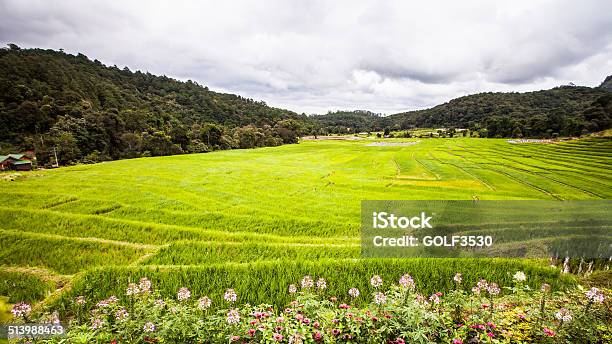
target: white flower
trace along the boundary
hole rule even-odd
[[[145,277],[144,277],[140,279],[138,287],[139,287],[141,293],[148,293],[151,289],[152,284],[150,280]]]
[[[314,283],[314,282],[311,276],[307,275],[305,276],[304,276],[301,282],[301,286],[304,290],[305,289],[313,287]]]
[[[75,301],[77,304],[82,306],[83,305],[86,303],[85,297],[83,296],[77,296],[75,299]]]
[[[129,317],[129,313],[123,308],[120,308],[120,309],[116,311],[115,316],[116,319],[120,321],[125,321]]]
[[[429,298],[429,300],[435,304],[439,304],[441,301],[440,302],[440,297],[436,294],[432,294]]]
[[[129,283],[126,291],[126,295],[130,296],[132,295],[136,295],[140,293],[140,291],[138,287],[139,286],[134,283]]]
[[[383,285],[383,281],[381,277],[379,275],[375,275],[371,278],[370,283],[374,288],[378,288],[382,286]]]
[[[227,314],[227,323],[230,324],[236,324],[240,321],[240,317],[239,312],[235,309],[231,309],[233,310],[229,310]]]
[[[482,290],[483,289],[487,289],[488,285],[487,281],[483,279],[482,279],[477,283],[477,287]]]
[[[18,318],[28,316],[31,311],[31,306],[25,303],[19,303],[14,305],[11,311],[14,317]]]
[[[288,288],[289,293],[292,294],[293,294],[297,292],[297,288],[295,284],[290,284]]]
[[[232,303],[236,301],[237,299],[237,295],[233,288],[232,290],[231,288],[229,289],[227,289],[224,295],[224,300],[225,300]]]
[[[387,298],[385,294],[381,292],[378,292],[374,294],[374,302],[378,305],[380,305],[386,303],[387,299]]]
[[[113,304],[118,302],[118,298],[116,296],[112,295],[107,299],[107,301],[109,304]]]
[[[96,318],[92,320],[92,323],[91,328],[95,330],[101,328],[105,323],[102,319]]]
[[[605,298],[598,288],[594,287],[592,288],[584,294],[590,302],[599,303],[603,303]]]
[[[477,295],[479,295],[481,291],[481,289],[477,286],[476,286],[472,288],[472,292]]]
[[[190,298],[191,294],[190,290],[184,287],[180,288],[177,294],[177,299],[180,301],[184,301]]]
[[[156,328],[155,326],[152,322],[148,322],[144,324],[143,328],[144,332],[154,332]]]
[[[567,323],[571,321],[572,319],[571,313],[566,309],[565,308],[561,308],[558,312],[555,313],[555,317],[559,320],[565,323]]]
[[[97,309],[98,308],[104,308],[108,306],[109,306],[109,304],[108,300],[102,300],[100,301],[96,304]]]
[[[548,293],[550,291],[551,287],[549,284],[543,283],[545,284],[542,284],[541,288],[541,292],[546,293]]]
[[[415,289],[415,284],[413,279],[411,275],[407,274],[403,274],[405,275],[402,275],[399,281],[400,286],[410,289]]]
[[[327,285],[325,279],[323,278],[319,278],[316,282],[316,286],[317,288],[323,290],[321,289],[326,289]]]
[[[513,279],[518,282],[524,282],[526,279],[527,278],[524,272],[520,271],[518,271],[513,275]]]
[[[200,310],[204,310],[209,308],[211,306],[212,302],[212,300],[208,297],[204,296],[198,300],[198,307]]]
[[[462,274],[460,273],[456,273],[453,278],[454,282],[458,284],[461,284],[462,282]]]
[[[497,295],[499,294],[501,290],[500,289],[496,283],[491,283],[487,286],[487,290],[489,294],[493,295]]]
[[[350,288],[348,292],[349,296],[353,297],[354,298],[358,297],[360,294],[359,290],[356,288]]]

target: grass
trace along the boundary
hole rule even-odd
[[[177,242],[165,247],[142,263],[146,265],[196,265],[226,263],[229,257],[233,263],[247,263],[257,261],[282,260],[290,261],[295,260],[316,260],[326,258],[360,258],[360,247],[356,245],[347,245],[343,246],[337,245],[258,243],[253,242],[237,243],[215,242]]]
[[[124,243],[112,243],[96,240],[79,239],[45,234],[39,234],[0,230],[0,264],[7,266],[28,266],[45,268],[60,274],[72,274],[92,267],[106,265],[127,265],[153,249],[140,245],[128,245]]]
[[[65,282],[65,278],[53,275],[44,270],[32,268],[20,268],[0,267],[0,295],[7,297],[10,303],[27,302],[33,302],[41,300],[48,296]]]
[[[588,139],[552,144],[512,144],[500,139],[421,139],[412,146],[366,146],[370,141],[310,141],[278,147],[116,161],[26,173],[13,180],[0,178],[0,209],[1,265],[21,268],[42,267],[54,276],[77,273],[73,290],[65,295],[87,294],[97,296],[121,292],[115,289],[131,277],[150,274],[167,294],[184,284],[203,292],[219,292],[234,282],[245,297],[254,302],[269,296],[284,302],[286,285],[305,273],[322,274],[340,289],[377,270],[389,277],[408,270],[422,277],[421,282],[436,287],[445,287],[440,281],[456,269],[473,277],[506,278],[510,268],[530,269],[535,280],[562,281],[552,270],[539,268],[529,261],[514,260],[497,263],[490,261],[407,260],[386,264],[376,261],[358,260],[361,200],[409,200],[470,199],[477,197],[482,200],[592,200],[612,198],[612,179],[608,170],[612,163],[612,139],[594,137]],[[40,300],[54,288],[48,280],[15,270],[10,273],[0,271],[9,283],[0,287],[0,295],[8,295],[13,300]],[[18,276],[32,279],[22,284]],[[418,141],[413,138],[394,141]]]
[[[366,297],[360,300],[367,304],[374,290],[369,283],[369,278],[376,273],[389,283],[396,283],[403,273],[409,273],[414,277],[420,292],[427,294],[442,290],[452,289],[452,278],[456,272],[462,272],[465,285],[472,285],[482,278],[496,281],[502,285],[512,285],[512,274],[520,269],[530,276],[528,282],[532,287],[537,288],[544,282],[549,283],[556,291],[575,285],[575,280],[567,275],[561,275],[560,270],[542,266],[536,262],[513,259],[472,259],[417,258],[413,259],[321,259],[314,261],[303,260],[285,261],[263,261],[246,264],[233,263],[192,266],[185,265],[180,266],[112,267],[93,269],[75,279],[73,289],[54,302],[53,306],[68,310],[75,296],[82,295],[91,302],[114,295],[124,295],[126,285],[130,282],[137,282],[142,276],[151,279],[156,290],[166,297],[175,297],[178,289],[187,285],[195,297],[210,296],[216,307],[224,305],[223,294],[227,288],[234,288],[240,297],[240,301],[253,304],[272,303],[280,307],[288,303],[291,297],[286,290],[289,284],[297,284],[306,273],[316,278],[321,277],[326,278],[329,288],[326,294],[338,296],[340,300],[348,301],[347,290],[352,287],[358,287]]]

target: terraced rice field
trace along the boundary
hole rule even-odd
[[[535,285],[545,280],[558,287],[572,282],[570,277],[561,277],[558,271],[536,261],[492,259],[486,260],[411,259],[407,260],[359,260],[360,200],[501,199],[612,199],[612,140],[596,138],[551,144],[512,144],[503,139],[450,139],[422,139],[414,145],[368,146],[371,141],[310,141],[278,147],[127,160],[25,173],[13,181],[0,179],[0,295],[10,296],[12,302],[28,299],[41,299],[70,280],[65,287],[50,298],[50,302],[61,303],[71,296],[83,294],[90,300],[121,292],[127,281],[148,275],[163,293],[172,294],[181,286],[188,284],[196,295],[207,294],[218,300],[226,288],[235,287],[244,302],[286,302],[286,286],[306,273],[325,277],[333,290],[341,296],[350,285],[367,291],[363,275],[379,273],[385,278],[395,279],[405,272],[411,272],[425,289],[446,288],[456,270],[462,272],[467,284],[485,276],[503,283],[511,279],[510,273],[520,269],[534,276],[528,281]],[[29,292],[23,293],[23,278],[30,278]]]

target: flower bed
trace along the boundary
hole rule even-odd
[[[426,296],[420,293],[413,278],[407,274],[401,276],[397,284],[389,284],[378,275],[372,276],[369,284],[376,290],[369,296],[355,287],[345,291],[352,302],[340,303],[337,296],[327,294],[328,283],[324,278],[303,277],[299,284],[291,284],[287,289],[293,300],[282,310],[269,305],[240,304],[240,295],[228,288],[223,295],[223,307],[213,310],[211,297],[203,296],[197,299],[186,286],[178,290],[174,298],[161,299],[147,278],[128,285],[124,296],[120,298],[113,296],[98,302],[92,311],[85,311],[85,297],[78,297],[73,301],[67,337],[51,339],[46,342],[91,343],[283,343],[454,343],[512,343],[527,342],[550,343],[603,343],[612,341],[612,312],[605,291],[594,288],[584,290],[580,287],[564,292],[551,292],[550,285],[544,284],[535,291],[526,284],[529,277],[519,271],[514,274],[512,286],[501,287],[493,282],[481,280],[473,286],[464,284],[462,275],[458,273],[453,278],[454,289],[446,293],[438,292]],[[14,309],[14,315],[24,321],[30,321],[30,306],[18,303]],[[60,321],[55,313],[41,317],[38,321]],[[360,306],[359,298],[371,301],[366,307]]]

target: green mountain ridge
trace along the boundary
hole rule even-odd
[[[325,115],[300,115],[293,111],[268,106],[264,103],[232,94],[215,92],[191,80],[184,82],[167,77],[105,65],[82,54],[72,55],[60,51],[37,49],[22,49],[10,43],[8,48],[0,49],[0,153],[13,153],[31,149],[36,151],[38,162],[43,165],[53,163],[57,152],[61,164],[187,153],[207,152],[212,150],[269,146],[298,142],[299,136],[441,127],[467,128],[483,137],[538,137],[575,136],[612,128],[612,76],[608,76],[599,87],[560,86],[549,90],[521,93],[482,93],[461,97],[425,110],[411,111],[385,116],[365,110],[329,112]]]
[[[104,160],[151,155],[164,155],[232,148],[247,148],[297,142],[298,129],[306,122],[306,117],[291,111],[268,106],[264,103],[236,95],[214,92],[192,81],[183,82],[164,76],[106,66],[81,54],[73,55],[51,50],[24,49],[9,44],[10,48],[0,49],[0,151],[36,150],[43,163],[50,159],[52,147],[58,147],[61,163],[89,160]]]

